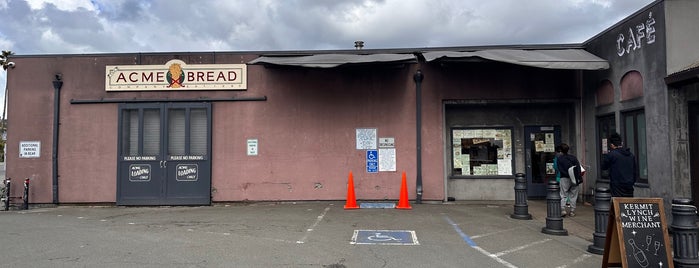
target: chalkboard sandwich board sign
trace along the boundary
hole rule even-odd
[[[612,199],[613,205],[609,215],[602,267],[632,267],[636,268],[661,267],[674,267],[672,257],[664,211],[663,200],[659,198],[620,198],[616,197]]]

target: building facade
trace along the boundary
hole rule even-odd
[[[639,157],[643,175],[637,186],[637,196],[689,196],[697,178],[691,156],[696,148],[697,89],[695,76],[684,79],[699,51],[684,43],[688,31],[697,20],[685,12],[696,3],[680,0],[655,2],[583,44],[436,48],[418,49],[180,53],[136,53],[76,55],[12,55],[15,68],[8,70],[7,178],[31,180],[30,202],[35,203],[115,203],[119,205],[191,205],[236,201],[300,200],[345,200],[349,175],[351,171],[358,200],[398,200],[402,173],[406,172],[411,199],[421,201],[473,200],[514,200],[514,175],[521,173],[527,178],[529,198],[546,198],[546,182],[556,175],[552,169],[555,145],[567,142],[588,170],[581,194],[590,199],[596,188],[609,183],[598,164],[609,132],[621,132]]]
[[[674,197],[690,197],[695,200],[699,197],[699,184],[697,180],[699,155],[696,106],[696,75],[687,77],[699,61],[699,51],[694,44],[699,43],[699,35],[691,29],[698,19],[690,12],[699,8],[697,1],[672,0],[655,2],[594,37],[584,44],[587,50],[609,61],[610,69],[590,73],[585,76],[584,112],[588,127],[585,132],[587,153],[586,158],[598,164],[606,147],[606,138],[612,131],[622,134],[625,146],[631,148],[636,156],[640,169],[640,180],[636,183],[635,196],[663,197],[668,205]],[[591,170],[591,178],[597,178],[597,186],[608,186],[608,176],[597,167]]]

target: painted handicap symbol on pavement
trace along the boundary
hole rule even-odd
[[[401,241],[401,240],[396,238],[389,235],[383,235],[379,232],[376,232],[375,235],[373,235],[366,238],[370,239],[368,240],[381,242],[392,241]]]
[[[419,245],[415,232],[411,230],[355,230],[350,244],[371,245],[369,244],[384,245]]]

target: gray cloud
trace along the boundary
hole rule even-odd
[[[0,16],[7,19],[0,26],[0,45],[19,54],[45,54],[115,52],[256,50],[284,50],[351,49],[355,40],[364,40],[367,48],[387,48],[518,44],[575,43],[584,41],[644,6],[653,0],[534,0],[530,1],[510,0],[486,1],[451,0],[433,1],[411,0],[360,1],[270,0],[252,1],[240,0],[202,1],[172,0],[165,1],[109,0],[85,1],[82,7],[55,1],[32,7],[23,0],[5,0],[4,4],[0,4]]]

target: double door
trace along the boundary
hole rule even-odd
[[[117,205],[207,205],[211,203],[211,109],[209,103],[141,103],[137,104],[120,104],[119,109],[119,139]]]

